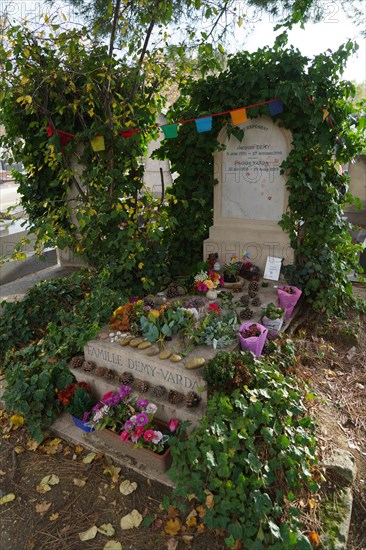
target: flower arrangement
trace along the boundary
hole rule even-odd
[[[284,308],[276,307],[274,303],[271,302],[261,310],[261,313],[262,317],[266,317],[271,320],[281,319],[284,315],[285,314],[285,310]]]
[[[121,441],[130,441],[138,447],[144,447],[156,453],[162,453],[168,445],[168,442],[171,434],[176,431],[180,422],[175,419],[171,419],[169,426],[170,433],[164,433],[154,426],[154,416],[157,410],[157,406],[153,403],[149,403],[147,399],[142,398],[137,401],[136,406],[137,411],[125,421],[120,437]]]
[[[258,280],[259,278],[259,267],[257,266],[253,263],[249,261],[249,254],[247,253],[243,255],[241,267],[239,273],[241,276],[248,280]]]
[[[153,342],[158,342],[162,347],[165,339],[170,339],[174,333],[175,334],[186,327],[198,313],[188,308],[171,306],[167,304],[163,304],[159,309],[151,309],[141,316],[140,321],[141,332],[148,341]]]
[[[85,412],[91,409],[96,404],[96,399],[92,393],[90,385],[83,381],[79,382],[75,382],[70,384],[65,388],[59,391],[57,398],[65,408],[65,410],[77,419],[82,420]]]
[[[288,294],[293,295],[291,294],[295,294],[295,291],[293,287],[289,286],[283,286],[281,289],[282,291],[287,293]]]
[[[103,395],[100,401],[90,410],[86,410],[84,414],[83,421],[87,423],[87,425],[98,430],[108,428],[115,432],[119,431],[130,414],[135,400],[131,395],[131,387],[126,385],[122,385],[118,392],[110,391]]]
[[[242,336],[244,338],[259,337],[261,334],[262,333],[260,329],[257,325],[257,324],[254,323],[249,326],[241,330],[240,333]]]
[[[199,294],[203,294],[210,290],[216,289],[219,286],[223,285],[224,281],[223,280],[218,273],[212,270],[204,271],[203,270],[196,275],[195,274],[194,281],[194,290]]]

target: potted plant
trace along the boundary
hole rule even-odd
[[[58,394],[58,399],[62,404],[67,412],[69,412],[76,426],[86,432],[94,431],[94,428],[85,424],[89,415],[89,412],[96,403],[96,399],[92,393],[90,385],[82,381],[69,384],[66,388],[62,389]]]
[[[280,307],[284,308],[286,312],[285,315],[287,319],[292,315],[294,307],[295,307],[302,293],[301,290],[294,286],[281,286],[277,288],[278,298],[278,302]]]
[[[103,395],[101,399],[89,412],[87,420],[87,424],[94,429],[103,430],[107,428],[117,433],[119,433],[131,412],[130,406],[135,404],[136,399],[131,396],[131,387],[126,385],[122,385],[118,392],[113,391],[109,391]]]
[[[285,312],[285,308],[276,307],[276,305],[271,302],[261,310],[261,321],[262,325],[268,329],[268,338],[273,339],[277,337],[282,327],[284,319]]]
[[[251,352],[259,359],[263,349],[268,332],[268,329],[262,325],[258,323],[247,322],[240,326],[239,333],[239,337],[241,349],[247,351]]]
[[[170,467],[172,460],[169,444],[170,437],[177,429],[180,422],[175,419],[171,419],[168,425],[154,417],[157,410],[157,406],[146,399],[142,398],[137,401],[135,406],[132,410],[134,414],[130,414],[124,423],[123,428],[119,437],[121,446],[124,447],[126,454],[164,473]]]
[[[259,279],[259,267],[257,266],[253,263],[249,261],[249,256],[244,254],[240,268],[239,274],[245,279],[248,280],[258,281]]]
[[[231,262],[227,264],[224,264],[223,268],[224,278],[224,283],[234,283],[238,282],[239,278],[240,265],[236,262],[231,263]]]

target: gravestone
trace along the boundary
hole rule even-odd
[[[215,153],[214,176],[219,181],[214,190],[214,225],[210,228],[209,237],[204,243],[204,260],[211,253],[218,253],[220,263],[226,263],[234,252],[240,259],[246,251],[250,253],[250,260],[263,269],[268,255],[284,258],[287,264],[293,262],[293,254],[288,236],[277,224],[286,210],[288,195],[286,188],[286,175],[282,173],[280,166],[290,152],[292,136],[289,130],[282,128],[268,117],[258,117],[238,126],[244,130],[244,136],[241,142],[233,136],[228,137],[226,128],[223,128],[217,139],[225,146],[224,150]]]

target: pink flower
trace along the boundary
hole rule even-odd
[[[142,426],[136,426],[136,427],[133,433],[133,436],[137,438],[141,437],[144,433],[144,427]]]
[[[155,434],[154,430],[146,430],[143,436],[145,441],[149,442],[153,440],[155,438]]]
[[[172,418],[169,423],[169,429],[171,433],[174,433],[178,427],[180,423],[180,421],[176,419]]]
[[[155,435],[152,441],[153,441],[154,444],[157,444],[162,440],[163,436],[162,432],[158,431],[154,431]]]
[[[221,277],[220,276],[219,281],[220,286],[224,286],[224,279],[225,278]]]
[[[120,439],[123,441],[125,441],[129,439],[130,435],[130,433],[125,430],[123,430],[120,436]]]
[[[200,282],[197,286],[197,290],[200,292],[207,292],[208,288],[203,282]]]

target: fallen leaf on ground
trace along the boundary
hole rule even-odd
[[[314,548],[315,547],[319,544],[319,535],[316,533],[312,531],[311,530],[308,535],[309,540]]]
[[[113,482],[118,482],[119,478],[119,472],[122,470],[120,469],[122,468],[111,465],[108,465],[103,471],[104,474],[110,474]]]
[[[317,505],[317,500],[315,498],[311,498],[308,500],[308,504],[310,509],[314,509]]]
[[[16,497],[15,494],[11,493],[4,496],[5,497],[0,498],[0,505],[2,505],[10,502],[14,500],[15,500]]]
[[[84,448],[80,445],[76,445],[74,450],[76,454],[79,454],[83,452]]]
[[[109,537],[114,535],[115,533],[115,529],[111,523],[107,523],[109,524],[102,524],[101,526],[97,528],[99,533],[101,533],[101,534]]]
[[[190,494],[187,496],[188,500],[189,501],[190,501],[196,498],[196,495],[194,494]]]
[[[88,464],[90,464],[95,458],[97,453],[93,452],[89,452],[83,459],[83,463]]]
[[[188,517],[185,523],[186,523],[187,527],[193,527],[197,526],[197,518],[195,517],[190,517],[189,519]]]
[[[34,451],[39,447],[40,443],[39,443],[34,440],[30,440],[28,441],[27,442],[27,446],[28,450]]]
[[[163,522],[160,518],[156,518],[153,522],[152,524],[152,528],[154,531],[158,531],[161,527],[163,523]]]
[[[121,528],[122,530],[126,530],[139,527],[143,519],[142,515],[137,511],[139,510],[134,509],[128,514],[121,519]]]
[[[74,478],[73,481],[73,483],[75,486],[82,487],[86,484],[86,480],[84,479]]]
[[[36,505],[36,512],[39,513],[44,513],[48,511],[52,503],[44,501],[45,502],[40,503]]]
[[[15,430],[19,428],[24,425],[24,417],[20,414],[15,414],[10,417],[10,424],[12,429]]]
[[[89,540],[94,539],[98,531],[97,527],[94,525],[86,531],[84,532],[79,533],[79,538],[81,541],[85,541]]]
[[[179,532],[182,526],[181,521],[177,518],[169,520],[166,522],[164,529],[167,534],[174,536]]]
[[[0,474],[1,476],[6,475],[6,472],[2,470],[0,470]]]
[[[184,535],[183,534],[182,539],[185,544],[189,544],[193,539],[194,537],[191,535]]]
[[[137,483],[135,482],[131,482],[128,480],[124,480],[120,485],[119,489],[122,494],[126,496],[130,494],[136,490],[137,488]]]
[[[211,493],[206,496],[205,504],[208,509],[212,509],[214,506],[214,497],[212,493]]]
[[[178,540],[172,538],[168,540],[166,546],[167,546],[167,550],[176,550],[178,544]]]
[[[206,510],[202,505],[198,505],[197,504],[196,509],[200,518],[203,518],[206,514]]]
[[[37,492],[41,494],[43,494],[51,490],[51,486],[56,485],[60,482],[58,475],[52,474],[47,476],[46,476],[42,479],[40,483],[36,488]]]
[[[116,541],[108,541],[104,547],[103,546],[103,550],[122,550],[122,547],[120,542]]]
[[[60,514],[58,512],[53,514],[49,517],[50,522],[51,521],[53,521],[57,520]]]
[[[15,453],[20,454],[24,452],[25,450],[22,446],[18,445],[19,446],[15,446],[14,449]]]
[[[205,529],[205,525],[203,524],[199,524],[197,527],[197,533],[202,533]]]
[[[171,505],[170,505],[168,510],[167,515],[169,519],[173,519],[180,516],[180,514],[179,510],[175,507]]]

